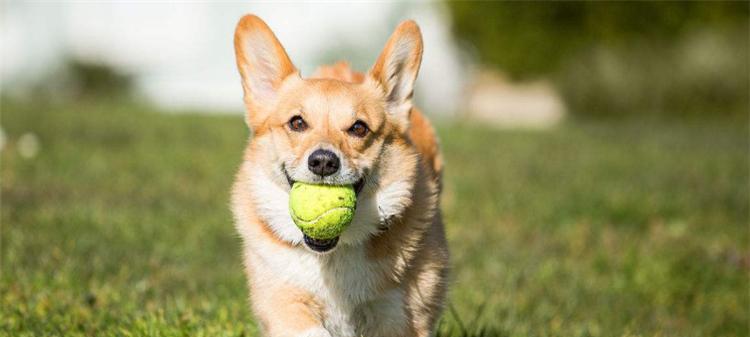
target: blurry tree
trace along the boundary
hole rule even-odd
[[[126,72],[113,65],[102,62],[83,59],[73,56],[67,56],[42,76],[31,80],[28,85],[18,86],[3,94],[9,97],[14,97],[18,99],[32,99],[40,103],[60,104],[80,99],[129,100],[136,98],[135,93],[135,85],[133,75]]]
[[[448,5],[452,13],[453,27],[458,36],[472,43],[476,48],[483,63],[499,66],[514,77],[525,77],[548,73],[557,69],[564,60],[580,49],[595,44],[614,44],[630,40],[646,38],[669,40],[687,32],[709,26],[725,28],[747,23],[750,7],[746,2],[562,2],[452,2]]]
[[[452,2],[448,4],[452,17],[454,34],[475,46],[481,64],[501,69],[515,79],[550,77],[556,80],[574,113],[603,114],[643,112],[685,113],[684,106],[702,111],[709,107],[724,113],[746,113],[748,89],[748,17],[750,13],[750,3],[746,2],[562,2]],[[717,51],[703,51],[711,61],[700,63],[710,69],[698,70],[691,67],[701,49],[715,47]],[[678,102],[686,97],[688,104]]]
[[[90,96],[123,96],[127,97],[131,95],[133,90],[133,81],[132,76],[124,73],[109,64],[93,62],[70,57],[67,61],[63,71],[67,74],[67,79],[74,88],[77,95]]]

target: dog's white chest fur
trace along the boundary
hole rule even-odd
[[[303,249],[273,249],[254,253],[256,260],[252,262],[254,268],[258,268],[274,274],[289,284],[307,291],[315,295],[324,310],[323,325],[330,336],[352,337],[359,336],[363,330],[374,336],[388,336],[403,329],[407,323],[404,307],[404,292],[396,287],[384,292],[379,290],[383,275],[377,262],[369,259],[361,247],[342,246],[329,255],[320,256],[311,254]],[[315,332],[311,331],[310,336],[327,336],[324,331]]]

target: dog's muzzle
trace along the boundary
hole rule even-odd
[[[363,175],[357,182],[356,181],[353,185],[354,190],[356,195],[359,195],[364,186],[365,178]],[[286,169],[285,165],[282,164],[282,165],[281,169],[290,187],[291,188],[294,184],[296,181],[292,179],[287,170]]]

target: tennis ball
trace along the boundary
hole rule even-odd
[[[322,240],[331,239],[339,236],[352,220],[356,206],[356,195],[352,185],[316,185],[299,182],[295,182],[291,189],[289,203],[290,214],[294,222],[302,231],[306,235],[314,239]]]

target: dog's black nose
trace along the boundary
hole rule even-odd
[[[318,175],[323,176],[328,176],[338,171],[340,165],[340,161],[337,155],[332,152],[328,150],[319,149],[310,154],[308,161],[308,167],[310,171]]]

